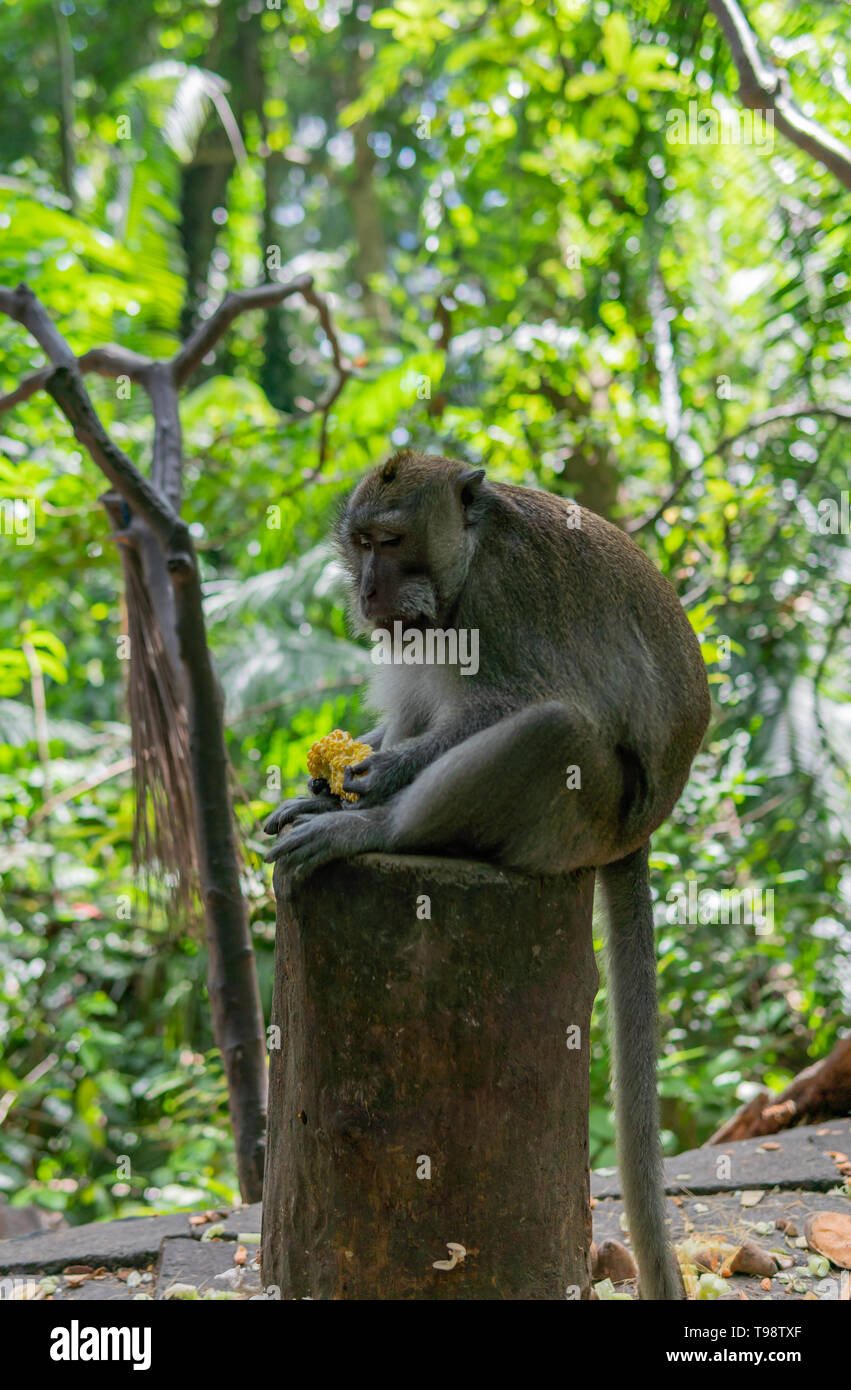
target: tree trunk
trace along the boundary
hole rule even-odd
[[[588,1296],[591,1229],[588,1172],[589,1026],[597,979],[591,928],[594,875],[533,879],[460,860],[369,855],[333,865],[290,890],[277,869],[278,925],[273,1016],[281,1041],[272,1051],[263,1223],[263,1280],[284,1299],[562,1299]],[[450,1242],[467,1252],[449,1269],[437,1269],[434,1262],[452,1262]]]

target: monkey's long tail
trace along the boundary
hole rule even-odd
[[[608,918],[609,1015],[612,1029],[619,1169],[630,1235],[639,1270],[640,1296],[645,1299],[672,1300],[685,1298],[680,1271],[667,1231],[656,1080],[657,1038],[656,968],[652,910],[648,870],[649,843],[630,855],[599,870]]]

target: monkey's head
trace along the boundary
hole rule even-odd
[[[397,619],[409,626],[442,626],[447,623],[466,579],[477,539],[476,526],[482,515],[484,471],[447,458],[403,451],[366,476],[346,501],[336,528],[336,537],[350,581],[350,606],[355,629],[368,633],[377,628],[390,628]]]

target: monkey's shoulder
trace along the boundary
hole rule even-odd
[[[502,549],[507,559],[513,554],[522,555],[535,570],[554,569],[562,578],[572,572],[593,585],[599,580],[608,586],[620,579],[626,584],[642,577],[653,586],[667,586],[667,582],[652,562],[625,532],[612,523],[574,501],[545,491],[505,484],[495,484],[492,490],[492,506],[487,525],[487,541]]]

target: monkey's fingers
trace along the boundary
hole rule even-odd
[[[343,790],[350,792],[361,792],[366,789],[367,784],[366,779],[375,761],[373,757],[367,757],[359,763],[346,766],[343,773]]]
[[[333,851],[321,854],[321,841],[312,834],[317,823],[304,815],[292,822],[264,857],[265,862],[273,863],[280,859],[284,859],[288,875],[294,878],[314,866],[314,857],[318,868],[319,862],[324,863],[337,856]]]
[[[299,817],[331,811],[339,808],[340,804],[339,799],[328,794],[318,794],[314,796],[296,798],[284,803],[273,812],[266,820],[263,827],[265,833],[271,835],[277,834],[285,827]]]

